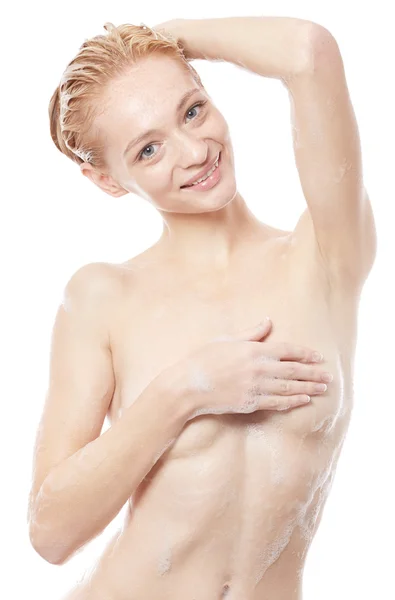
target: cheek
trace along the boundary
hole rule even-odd
[[[165,209],[163,201],[165,200],[167,191],[171,191],[171,186],[169,182],[168,172],[164,173],[163,169],[156,171],[151,167],[147,172],[142,175],[137,183],[135,179],[130,179],[128,185],[133,188],[133,192],[148,202],[155,207]]]
[[[121,185],[130,192],[138,195],[144,198],[148,195],[154,194],[156,189],[158,190],[163,188],[164,177],[160,169],[155,170],[155,165],[149,167],[134,165],[133,170],[133,177],[131,174],[131,167],[125,164],[125,173],[124,173]]]
[[[133,194],[135,194],[144,199],[150,202],[150,197],[151,191],[144,184],[136,182],[135,178],[128,177],[121,185],[128,191]]]
[[[226,120],[220,111],[215,110],[211,114],[211,118],[209,119],[210,123],[210,127],[214,128],[217,133],[225,136],[229,130],[228,124]]]

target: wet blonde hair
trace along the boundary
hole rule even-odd
[[[104,146],[92,130],[92,126],[98,111],[103,92],[115,77],[124,74],[141,59],[154,54],[168,55],[178,61],[182,67],[188,70],[199,86],[203,88],[199,75],[185,57],[182,44],[179,40],[174,39],[170,34],[165,35],[150,28],[143,23],[139,26],[124,24],[116,27],[111,23],[105,23],[104,27],[108,33],[85,40],[74,59],[67,66],[50,100],[49,108],[50,131],[53,142],[60,151],[79,165],[85,161],[100,170],[105,170]]]

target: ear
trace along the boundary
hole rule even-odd
[[[85,163],[81,163],[80,168],[82,174],[87,177],[96,185],[106,193],[114,197],[119,197],[124,195],[128,193],[128,191],[121,187],[110,175],[104,174],[99,171],[92,166],[88,163],[84,162]]]

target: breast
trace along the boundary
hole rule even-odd
[[[352,398],[345,393],[344,373],[336,349],[323,325],[321,327],[320,335],[314,335],[314,329],[310,327],[284,326],[284,319],[274,321],[279,324],[267,340],[271,342],[288,342],[302,345],[323,352],[326,361],[320,366],[332,373],[334,377],[326,392],[317,396],[312,396],[310,404],[285,411],[261,410],[248,414],[202,415],[189,420],[175,440],[169,440],[170,444],[162,458],[168,460],[196,455],[212,447],[231,426],[244,428],[248,434],[254,435],[254,427],[263,424],[279,427],[281,431],[301,437],[310,436],[317,438],[328,435],[350,409]],[[121,370],[123,377],[118,377],[117,395],[113,402],[112,415],[118,418],[126,408],[132,404],[155,377],[163,370],[164,366],[160,360],[152,356],[151,360],[139,361],[142,366],[138,373],[133,366],[138,359],[130,352],[133,360]],[[163,358],[164,349],[159,353]],[[297,322],[302,323],[301,316]]]
[[[211,448],[220,435],[224,425],[219,415],[201,415],[186,422],[182,430],[176,439],[169,440],[169,446],[160,458],[166,460],[191,456],[201,453],[203,450]],[[132,381],[126,381],[122,384],[118,385],[117,393],[114,397],[111,410],[111,422],[113,423],[121,417],[125,409],[133,404],[148,385],[153,376],[149,376],[148,381],[137,381],[137,377]]]
[[[168,461],[173,459],[191,457],[199,455],[204,451],[214,447],[215,443],[219,440],[223,430],[223,424],[217,415],[202,415],[187,422],[177,439],[173,440],[171,445],[166,452],[161,458]]]
[[[317,348],[324,353],[325,361],[321,367],[333,374],[333,381],[329,383],[326,392],[311,396],[311,402],[302,406],[283,411],[267,411],[266,417],[272,425],[280,427],[282,431],[287,432],[301,438],[308,436],[315,438],[327,437],[343,420],[351,408],[352,398],[345,394],[344,375],[336,349],[322,348],[322,344],[317,344]],[[314,342],[304,344],[309,347],[315,348]]]
[[[244,421],[259,424],[264,420],[276,423],[286,431],[298,435],[326,435],[347,411],[351,400],[345,392],[350,374],[345,372],[339,358],[337,333],[328,303],[327,292],[318,276],[315,268],[297,263],[291,269],[291,263],[275,260],[277,269],[258,279],[255,270],[253,277],[246,267],[245,281],[239,276],[224,294],[209,300],[196,299],[187,286],[167,289],[162,282],[154,294],[150,288],[142,297],[129,296],[117,328],[112,337],[117,343],[113,353],[118,390],[117,402],[119,410],[126,408],[162,370],[180,360],[204,343],[227,332],[239,331],[262,319],[263,315],[270,315],[273,326],[269,336],[264,338],[263,343],[287,343],[304,346],[323,353],[326,361],[319,366],[332,373],[334,378],[323,395],[313,397],[309,405],[282,412],[263,410],[250,414]],[[197,453],[212,446],[231,421],[224,415],[203,415],[188,421],[177,439],[173,441],[166,453],[167,458],[175,458]],[[245,415],[228,415],[243,424]],[[131,324],[131,314],[140,316]],[[149,277],[150,285],[158,278]]]

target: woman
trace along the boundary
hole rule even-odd
[[[262,224],[251,212],[236,187],[233,152],[227,124],[213,103],[188,59],[231,60],[269,76],[279,75],[286,86],[303,73],[310,52],[309,23],[300,20],[255,17],[169,22],[154,30],[144,26],[106,24],[108,35],[87,40],[67,69],[50,102],[51,137],[59,149],[80,166],[82,173],[112,197],[134,192],[154,205],[164,220],[163,234],[151,248],[119,265],[96,263],[83,266],[69,280],[53,329],[49,388],[37,439],[29,515],[31,542],[45,560],[61,565],[110,523],[127,501],[128,511],[124,527],[113,539],[90,576],[67,597],[88,600],[209,599],[241,599],[301,600],[304,561],[322,514],[350,418],[352,403],[352,365],[356,335],[355,318],[361,286],[331,276],[318,249],[308,211],[291,233]],[[265,72],[252,42],[259,35],[267,44]],[[107,413],[112,427],[100,436]]]

